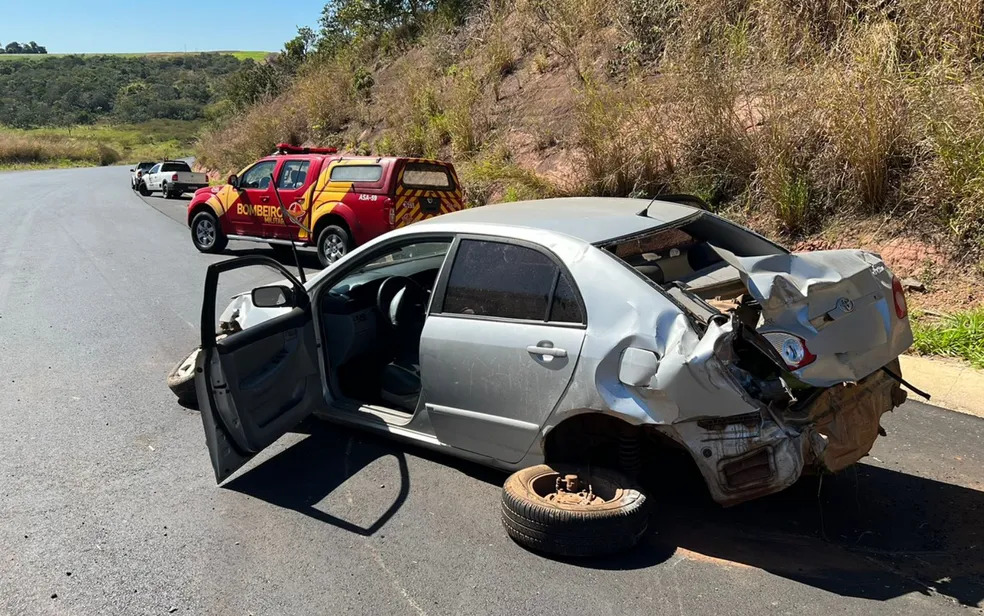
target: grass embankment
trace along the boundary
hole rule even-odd
[[[914,315],[913,324],[914,343],[913,348],[917,353],[929,355],[938,355],[961,358],[969,362],[977,368],[984,369],[984,309],[979,309],[936,318],[922,313]]]
[[[117,125],[101,124],[86,126],[49,128],[28,130],[0,128],[0,169],[19,169],[108,165],[139,160],[157,160],[187,155],[190,151],[200,124],[196,122],[175,120],[153,120],[135,125]]]
[[[199,149],[201,161],[218,169],[237,169],[284,140],[338,145],[352,151],[453,158],[474,203],[559,193],[598,195],[650,195],[661,191],[698,193],[718,210],[764,231],[793,239],[821,232],[830,221],[884,219],[884,232],[935,238],[962,259],[978,262],[984,254],[984,75],[984,0],[820,0],[808,3],[741,0],[517,0],[513,2],[457,3],[468,12],[450,20],[447,11],[414,17],[416,25],[356,39],[333,55],[308,61],[291,88],[203,135]]]

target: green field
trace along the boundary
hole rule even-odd
[[[29,130],[0,128],[0,169],[20,169],[91,166],[114,164],[126,164],[142,160],[156,160],[180,157],[190,153],[200,124],[194,121],[166,120],[152,120],[144,123],[123,125],[104,124],[70,127],[45,128]]]
[[[230,55],[240,60],[251,59],[258,62],[264,61],[271,52],[263,51],[244,51],[230,50],[228,51],[186,52],[159,52],[137,53],[89,53],[67,54],[0,54],[0,61],[21,59],[28,60],[36,60],[53,57],[78,56],[86,57],[103,56],[136,57],[163,57],[187,55],[196,55],[200,53],[212,53]]]

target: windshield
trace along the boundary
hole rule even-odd
[[[357,267],[346,275],[330,289],[329,293],[335,295],[344,294],[353,288],[369,281],[393,275],[407,276],[423,270],[439,267],[450,246],[450,240],[429,240],[403,246],[391,252],[388,252]]]
[[[407,164],[404,170],[402,181],[403,186],[418,188],[442,189],[446,190],[454,188],[454,181],[448,168],[438,164],[413,162]]]

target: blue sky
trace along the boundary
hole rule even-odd
[[[238,0],[234,2],[174,0],[127,2],[100,0],[0,0],[0,43],[36,41],[51,53],[140,52],[174,51],[245,50],[275,51],[296,34],[297,26],[315,26],[326,0]]]

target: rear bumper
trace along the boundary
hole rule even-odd
[[[193,184],[179,183],[175,183],[170,185],[172,192],[179,193],[189,192],[193,192],[208,186],[207,184]]]
[[[852,385],[838,385],[822,391],[799,416],[764,418],[757,414],[691,421],[674,425],[677,439],[682,440],[696,462],[714,499],[720,504],[731,505],[783,490],[795,483],[806,470],[837,472],[855,463],[868,453],[881,432],[880,417],[905,401],[906,394],[895,380],[881,370]],[[887,366],[894,374],[900,374],[897,359]]]

